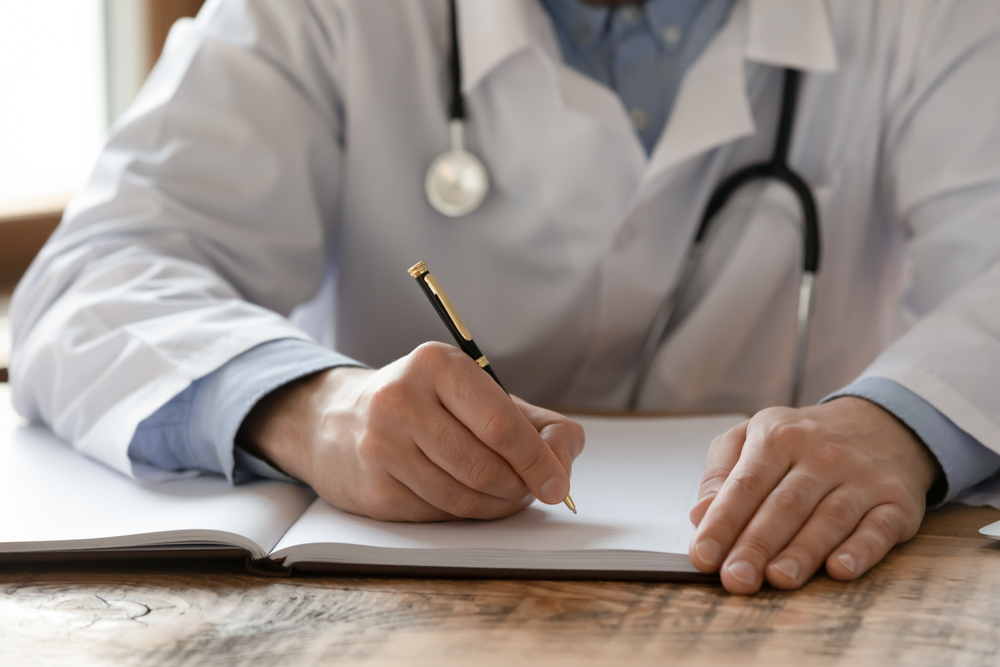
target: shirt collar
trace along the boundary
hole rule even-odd
[[[608,31],[612,13],[610,8],[589,6],[580,0],[539,0],[555,23],[566,34],[573,36],[576,47],[582,51],[592,50],[601,42],[601,38]],[[676,26],[686,30],[705,0],[646,0],[639,8],[649,29],[660,47],[669,50],[677,48],[678,44],[665,38],[667,29]]]
[[[607,29],[610,12],[609,8],[589,6],[579,0],[539,0],[554,21],[564,33],[572,35],[577,46],[581,50],[594,49]]]
[[[679,27],[686,33],[705,4],[706,0],[648,0],[643,7],[647,21],[659,45],[668,51],[678,48],[683,41],[677,42],[671,42],[666,37],[668,30]]]
[[[818,72],[837,71],[837,60],[831,26],[823,0],[740,0],[737,4],[747,4],[746,31],[741,54],[745,60]],[[553,41],[550,19],[537,0],[457,0],[463,72],[463,91],[470,92],[494,69],[512,55],[532,46]],[[665,17],[657,0],[647,3],[646,11],[651,20],[659,21]],[[575,0],[551,0],[552,6],[567,7],[580,4]],[[591,20],[607,9],[583,7],[595,11]],[[552,20],[562,20],[558,11]]]

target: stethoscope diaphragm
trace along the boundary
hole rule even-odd
[[[437,157],[428,168],[425,180],[425,189],[427,198],[432,207],[440,213],[449,217],[460,217],[470,214],[480,207],[489,191],[489,181],[485,167],[475,155],[464,150],[463,120],[453,119],[450,124],[451,142],[451,149]]]

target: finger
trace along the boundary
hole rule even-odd
[[[837,487],[834,483],[798,469],[793,468],[767,497],[736,541],[720,571],[723,584],[731,593],[746,594],[757,592],[765,575],[771,580],[772,561],[780,563],[780,568],[791,569],[789,563],[776,556],[794,540],[798,541],[806,534],[806,549],[815,545],[814,534],[819,527],[814,518],[841,506],[831,504],[831,492]],[[843,539],[859,518],[859,513],[854,522],[824,551],[824,556]],[[799,576],[805,573],[806,567],[797,567],[792,574]],[[805,578],[811,575],[823,560],[819,559]],[[829,523],[819,522],[823,528],[829,528]]]
[[[498,498],[510,500],[521,500],[529,491],[522,479],[501,456],[485,445],[449,412],[436,404],[420,417],[420,423],[414,431],[413,438],[415,443],[430,461],[467,487]]]
[[[366,493],[361,494],[365,500],[364,504],[340,503],[340,508],[363,516],[367,516],[380,521],[407,522],[424,522],[458,520],[458,518],[432,505],[421,498],[411,490],[390,475],[384,474],[378,481],[370,486]]]
[[[831,578],[844,581],[857,579],[885,556],[893,546],[912,537],[919,526],[919,521],[914,525],[908,521],[904,510],[898,504],[883,504],[872,508],[862,519],[854,531],[826,560],[826,570]]]
[[[467,487],[432,462],[416,445],[409,447],[395,447],[395,455],[383,461],[385,471],[425,502],[453,517],[471,519],[494,519],[510,515],[524,508],[531,497],[526,495],[513,500],[497,498]]]
[[[717,571],[738,537],[766,498],[790,469],[790,458],[787,449],[770,443],[759,430],[748,428],[746,441],[739,460],[715,497],[698,527],[689,552],[692,564],[702,572],[713,572]]]
[[[699,526],[706,512],[732,470],[738,461],[746,438],[748,420],[734,427],[725,433],[715,438],[710,446],[699,488],[698,500],[688,516],[695,526]]]
[[[417,350],[430,349],[417,360],[424,363],[424,369],[435,378],[435,389],[444,407],[469,429],[473,435],[507,461],[536,497],[548,504],[561,503],[569,491],[568,473],[544,440],[504,391],[474,362],[456,348],[448,346],[422,346]]]
[[[531,424],[540,434],[562,464],[567,473],[571,473],[573,461],[582,453],[585,443],[585,433],[583,427],[575,421],[559,413],[530,404],[517,397],[512,397],[515,403]]]
[[[833,550],[845,540],[859,524],[871,504],[863,491],[854,486],[840,486],[825,497],[799,532],[783,551],[775,556],[766,569],[766,575],[770,584],[780,589],[792,589],[800,587],[817,571]]]

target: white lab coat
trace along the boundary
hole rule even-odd
[[[711,188],[728,172],[771,154],[783,66],[805,69],[790,162],[812,186],[822,216],[822,252],[803,398],[810,403],[864,375],[889,378],[920,395],[989,448],[1000,448],[1000,2],[983,1],[738,0],[727,23],[687,74],[661,141],[648,159],[616,94],[562,64],[548,17],[535,0],[459,0],[464,85],[469,111],[467,144],[487,165],[493,189],[479,212],[452,220],[432,211],[421,188],[428,164],[447,147],[447,13],[445,0],[211,0],[196,20],[179,23],[136,104],[116,126],[92,178],[18,288],[13,301],[14,349],[11,375],[18,412],[46,423],[83,452],[134,475],[126,450],[136,425],[195,380],[266,340],[310,336],[364,363],[379,366],[447,333],[405,269],[427,260],[508,388],[529,400],[566,408],[623,408],[637,357],[657,305],[671,286]],[[731,204],[680,307],[685,318],[659,352],[642,407],[683,411],[754,410],[787,401],[791,383],[800,246],[798,204],[779,184],[750,187]]]

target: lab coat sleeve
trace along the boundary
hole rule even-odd
[[[1000,5],[993,2],[940,2],[926,18],[906,84],[897,100],[891,99],[884,142],[884,198],[888,217],[900,224],[910,264],[910,281],[903,306],[913,325],[882,352],[862,376],[893,380],[929,403],[963,431],[994,452],[1000,452],[1000,195],[1000,86],[995,85],[1000,57]]]
[[[223,475],[231,482],[240,482],[258,476],[287,480],[286,476],[244,451],[239,459],[234,448],[237,432],[249,412],[263,397],[282,386],[311,374],[338,366],[361,365],[349,358],[315,344],[296,338],[267,342],[239,355],[208,375],[197,380],[138,425],[128,451],[133,467],[146,466],[153,469],[141,477],[153,478],[161,471],[204,471]]]
[[[324,270],[326,233],[335,219],[341,168],[340,38],[334,17],[316,17],[314,4],[303,0],[211,0],[196,20],[185,20],[172,29],[164,54],[133,106],[115,126],[86,187],[71,203],[60,226],[34,262],[14,294],[11,313],[14,340],[10,373],[16,409],[24,416],[50,425],[57,435],[81,451],[129,475],[135,474],[127,451],[137,425],[190,385],[244,352],[270,340],[307,337],[285,317],[318,290]]]

